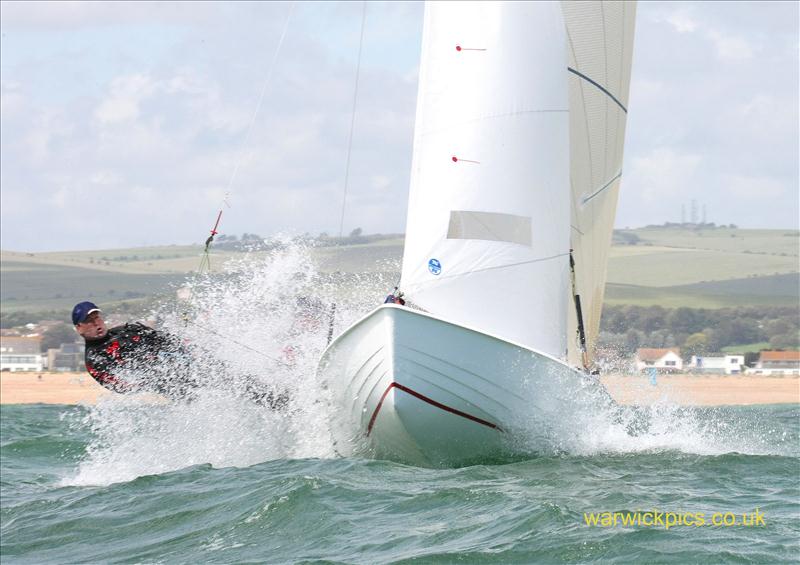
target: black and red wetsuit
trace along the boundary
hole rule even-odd
[[[150,328],[140,323],[129,323],[109,329],[104,337],[92,340],[86,339],[85,360],[86,368],[92,377],[103,386],[119,393],[144,391],[184,393],[188,382],[188,366],[191,361],[191,355],[177,337]]]
[[[185,346],[176,336],[150,328],[140,323],[129,323],[109,329],[104,337],[94,340],[86,339],[85,361],[88,372],[100,385],[119,393],[147,391],[160,393],[174,399],[191,397],[191,391],[199,386],[197,371],[213,375],[217,378],[204,384],[212,387],[225,388],[244,395],[259,404],[266,405],[274,409],[280,409],[287,405],[290,396],[285,392],[279,392],[250,375],[235,373],[223,362],[202,350]]]

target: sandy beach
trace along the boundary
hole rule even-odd
[[[665,400],[684,405],[700,405],[704,406],[800,403],[800,377],[712,376],[670,375],[658,376],[655,386],[646,376],[605,375],[601,379],[613,397],[622,404],[646,405]],[[17,373],[3,372],[0,376],[0,404],[42,403],[47,404],[92,404],[104,395],[114,394],[101,387],[86,373]]]
[[[32,403],[55,404],[78,404],[83,403],[94,404],[100,396],[113,394],[98,384],[86,373],[69,373],[1,372],[0,377],[0,404],[28,404]]]
[[[658,375],[655,385],[651,384],[650,378],[645,376],[631,376],[609,375],[600,378],[615,399],[622,404],[646,405],[665,400],[684,405],[713,406],[720,405],[746,405],[800,403],[800,377],[789,377],[686,375]]]

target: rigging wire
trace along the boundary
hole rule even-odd
[[[269,355],[263,352],[220,333],[211,328],[199,323],[195,320],[187,319],[186,322],[202,329],[224,340],[237,345],[241,347],[257,354],[279,365],[290,366],[286,362]]]
[[[343,228],[346,205],[346,200],[348,187],[350,168],[351,153],[355,119],[361,61],[365,23],[367,1],[363,0],[362,5],[362,14],[360,35],[355,82],[353,97],[350,128],[347,151],[345,177],[339,231],[339,237],[343,237]]]
[[[245,149],[249,144],[257,117],[260,112],[266,93],[271,82],[280,51],[285,39],[294,9],[296,3],[292,2],[281,34],[263,83],[260,94],[246,133],[238,152],[238,157],[228,183],[227,189],[215,223],[206,242],[204,251],[198,271],[203,272],[204,267],[210,273],[211,267],[209,251],[221,219],[223,206],[231,207],[228,200],[233,188],[235,180],[244,158]]]

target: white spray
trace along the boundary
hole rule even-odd
[[[331,323],[336,334],[365,312],[380,302],[386,288],[391,288],[393,265],[387,265],[387,274],[353,275],[343,281],[341,275],[320,273],[315,267],[312,248],[279,240],[272,243],[273,251],[247,254],[226,264],[222,273],[196,278],[187,283],[188,299],[163,305],[155,312],[160,328],[180,337],[194,349],[205,353],[193,362],[194,378],[201,383],[189,402],[171,402],[148,395],[113,395],[90,407],[79,425],[91,428],[94,438],[74,477],[67,479],[65,484],[103,484],[131,480],[139,476],[161,473],[197,464],[210,464],[217,467],[245,466],[280,458],[336,457],[328,426],[330,408],[325,390],[317,384],[316,364],[325,347]],[[290,400],[285,408],[276,411],[256,403],[243,394],[238,382],[228,382],[231,373],[245,375]],[[231,370],[222,375],[216,369],[221,362]],[[331,320],[331,304],[336,303],[335,318]],[[342,287],[352,289],[346,293],[339,292]]]

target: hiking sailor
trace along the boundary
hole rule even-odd
[[[138,322],[107,328],[100,309],[92,302],[84,301],[74,306],[72,313],[72,321],[78,334],[85,339],[85,362],[87,371],[102,386],[118,393],[155,392],[173,399],[186,399],[200,384],[192,371],[198,352],[203,354],[203,371],[224,377],[226,383],[240,381],[241,387],[250,399],[273,408],[283,407],[288,401],[286,393],[276,394],[266,386],[250,375],[232,375],[229,369],[223,362],[187,346],[176,336],[166,332],[156,330]]]
[[[398,291],[397,287],[395,287],[393,292],[388,295],[384,301],[384,304],[397,304],[402,306],[406,303],[403,297],[404,295],[402,291]]]

